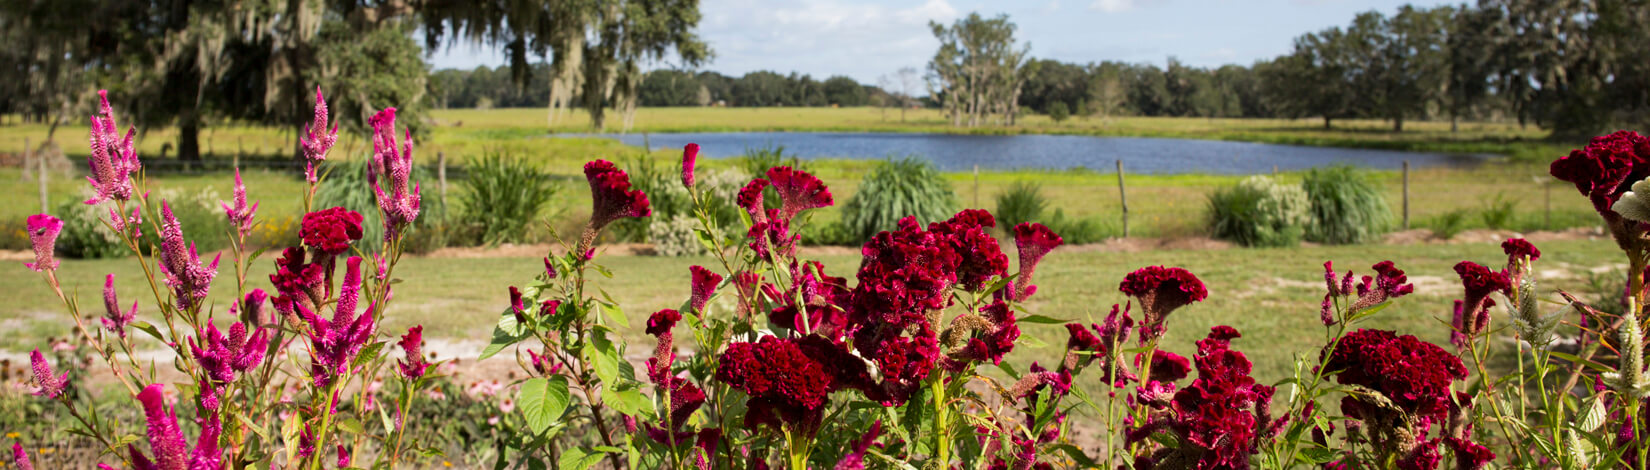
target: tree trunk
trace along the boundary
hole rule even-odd
[[[1452,115],[1451,118],[1451,128],[1450,130],[1452,134],[1458,132],[1458,120],[1459,122],[1458,116]]]
[[[1331,122],[1332,118],[1327,115],[1323,115],[1323,128],[1327,130],[1331,128]]]
[[[190,111],[180,118],[178,140],[178,159],[186,161],[197,161],[201,159],[198,136],[200,127],[198,118]]]
[[[1403,128],[1403,123],[1404,121],[1403,116],[1399,115],[1393,118],[1393,132],[1402,132]]]

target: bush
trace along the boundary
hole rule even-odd
[[[942,174],[929,163],[914,157],[906,158],[885,160],[865,176],[857,192],[843,206],[843,222],[857,243],[866,241],[878,232],[895,228],[899,219],[913,215],[922,223],[947,219],[952,215],[957,205],[954,194]]]
[[[64,225],[59,237],[57,246],[60,253],[66,257],[86,259],[116,258],[123,257],[130,252],[124,244],[119,235],[109,228],[101,219],[106,217],[114,203],[109,201],[94,205],[87,205],[82,202],[83,197],[61,203],[54,212],[62,217]],[[174,207],[174,211],[178,212],[182,207]],[[180,223],[183,216],[179,213]]]
[[[1480,212],[1481,219],[1487,228],[1497,230],[1510,228],[1516,221],[1516,204],[1499,195],[1494,200],[1489,202]]]
[[[609,229],[618,240],[636,242],[657,242],[653,237],[655,231],[654,220],[668,221],[679,217],[696,218],[691,196],[682,185],[678,167],[659,165],[652,158],[633,159],[628,166],[633,188],[641,191],[648,195],[653,213],[651,217],[623,219],[612,224]],[[709,205],[711,216],[724,233],[743,233],[740,211],[734,203],[738,192],[751,177],[741,169],[701,170],[695,185]],[[777,203],[777,195],[767,198]],[[658,230],[666,230],[662,224]],[[673,236],[663,232],[660,235]]]
[[[739,160],[739,164],[747,175],[764,175],[769,168],[780,166],[789,166],[793,168],[806,171],[804,164],[796,155],[785,155],[785,146],[775,146],[771,145],[763,148],[746,148]]]
[[[146,210],[145,214],[160,214],[160,201],[167,201],[182,228],[182,232],[189,241],[194,243],[197,251],[203,258],[211,258],[211,253],[227,248],[229,244],[229,227],[220,203],[224,198],[216,191],[209,187],[191,195],[176,189],[165,189],[158,191],[158,195],[149,198],[149,203],[153,205],[152,211]],[[155,231],[156,227],[150,224],[158,223],[158,219],[151,221],[147,216],[143,222],[143,231],[139,245],[146,251],[160,246],[160,241]],[[106,209],[102,215],[106,216]]]
[[[458,193],[463,209],[459,222],[473,228],[479,233],[482,243],[491,246],[507,242],[525,242],[528,225],[535,221],[557,192],[558,185],[549,174],[522,160],[503,153],[490,151],[481,157],[468,159],[467,176],[460,185],[464,190]]]
[[[997,195],[995,215],[1001,227],[1010,228],[1024,222],[1042,221],[1042,215],[1047,205],[1047,201],[1040,191],[1040,186],[1030,182],[1023,181],[1016,183]]]
[[[1329,244],[1352,244],[1373,241],[1390,227],[1391,213],[1379,190],[1367,177],[1365,173],[1347,165],[1309,170],[1301,184],[1311,202],[1312,222],[1307,228],[1306,239],[1315,242]]]
[[[857,246],[859,242],[847,226],[840,221],[833,221],[829,222],[815,222],[804,225],[801,234],[801,244],[808,246]]]
[[[1266,246],[1273,247],[1297,245],[1311,223],[1311,207],[1306,193],[1300,186],[1280,185],[1266,176],[1253,176],[1234,186],[1218,189],[1209,196],[1209,225],[1214,237],[1231,241],[1247,246]]]
[[[16,250],[21,251],[32,249],[28,236],[26,218],[22,217],[0,221],[0,250]]]
[[[1067,119],[1071,115],[1067,106],[1064,102],[1057,101],[1049,105],[1048,114],[1053,121],[1057,122],[1061,122]]]
[[[378,241],[383,239],[383,226],[375,193],[367,181],[368,159],[352,159],[348,160],[330,160],[323,165],[324,180],[315,196],[312,209],[317,210],[333,207],[343,207],[360,213],[364,216],[362,240]],[[407,236],[408,241],[424,236],[419,231],[432,230],[445,220],[446,208],[439,196],[439,189],[430,178],[428,169],[415,165],[410,179],[421,187],[420,212]],[[381,243],[356,243],[359,249],[370,253],[380,248]]]
[[[1457,235],[1466,229],[1468,212],[1465,210],[1456,210],[1438,216],[1425,225],[1429,226],[1433,236],[1437,238],[1447,240],[1452,239]]]
[[[1045,220],[1044,224],[1062,237],[1065,243],[1076,245],[1096,243],[1104,241],[1119,234],[1120,230],[1098,218],[1087,218],[1067,217],[1062,210],[1057,208],[1052,215]],[[1007,230],[1012,230],[1013,225],[1000,225]]]

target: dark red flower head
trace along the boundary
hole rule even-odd
[[[672,388],[674,380],[672,373],[672,368],[675,357],[675,350],[672,329],[676,323],[682,319],[680,313],[672,309],[664,309],[653,313],[647,321],[646,334],[657,336],[658,340],[653,356],[647,362],[648,374],[651,380],[667,388]]]
[[[943,239],[944,243],[959,256],[959,263],[956,267],[958,282],[971,291],[980,291],[991,278],[1005,275],[1008,265],[1008,260],[997,240],[985,231],[996,224],[989,212],[977,209],[969,209],[958,213],[949,220],[929,224],[928,231]]]
[[[682,317],[678,311],[673,309],[663,309],[651,315],[647,322],[646,334],[658,336],[669,332]]]
[[[591,227],[596,231],[615,220],[631,217],[646,217],[652,214],[648,198],[641,190],[633,190],[628,174],[607,160],[595,160],[585,164],[584,171],[592,191],[593,205],[591,220]]]
[[[337,256],[347,251],[351,242],[361,239],[363,235],[362,229],[363,217],[360,213],[341,207],[334,207],[304,214],[301,224],[300,235],[305,245],[332,256]]]
[[[702,315],[706,304],[715,291],[717,287],[723,280],[722,276],[701,266],[690,266],[691,282],[691,291],[690,304],[693,313]]]
[[[1593,202],[1595,209],[1609,221],[1621,218],[1610,208],[1629,188],[1632,183],[1643,178],[1650,169],[1645,166],[1650,160],[1650,139],[1631,131],[1618,131],[1608,135],[1595,137],[1582,149],[1573,150],[1569,155],[1554,161],[1550,167],[1550,172],[1555,178],[1574,184],[1580,193],[1587,196]]]
[[[836,343],[818,336],[782,339],[766,335],[759,343],[742,342],[730,344],[721,355],[715,379],[749,395],[746,416],[747,426],[768,425],[783,425],[810,437],[818,428],[829,393],[847,387],[856,387],[869,380],[864,364]]]
[[[769,168],[766,175],[782,200],[781,214],[788,221],[803,210],[828,207],[835,203],[829,190],[820,180],[809,173],[786,166]]]
[[[1015,293],[1016,300],[1023,301],[1035,292],[1035,286],[1031,282],[1036,266],[1046,254],[1063,243],[1063,238],[1056,234],[1047,227],[1041,224],[1030,222],[1024,222],[1014,227],[1015,242],[1018,253],[1020,268],[1020,273],[1015,282],[1017,289]]]
[[[406,358],[397,364],[402,375],[409,380],[416,380],[424,375],[428,366],[421,353],[422,337],[422,325],[410,327],[407,333],[400,338],[399,345],[403,348]]]
[[[1149,266],[1135,271],[1127,275],[1118,288],[1122,293],[1139,299],[1145,313],[1145,318],[1141,332],[1142,342],[1162,335],[1164,327],[1163,323],[1167,316],[1177,309],[1191,303],[1204,300],[1208,294],[1206,287],[1197,277],[1187,270],[1177,267]]]
[[[684,187],[691,189],[695,183],[695,166],[700,148],[698,144],[694,143],[689,143],[684,148],[682,160],[682,174],[681,176]]]
[[[1463,347],[1470,338],[1479,334],[1487,327],[1489,320],[1488,310],[1495,302],[1488,297],[1495,292],[1511,293],[1512,285],[1506,273],[1493,271],[1486,267],[1470,261],[1462,261],[1454,267],[1460,277],[1464,288],[1464,295],[1458,305],[1453,323],[1454,329],[1452,341]]]
[[[1509,264],[1524,260],[1527,257],[1529,261],[1533,262],[1539,259],[1541,255],[1540,250],[1524,238],[1511,238],[1503,242],[1502,246],[1503,250],[1509,257]]]
[[[1330,371],[1339,371],[1335,376],[1339,383],[1364,386],[1381,393],[1396,406],[1415,416],[1431,416],[1440,420],[1448,413],[1451,400],[1450,386],[1453,381],[1466,378],[1467,370],[1459,358],[1437,346],[1408,335],[1398,336],[1393,331],[1361,329],[1344,336],[1330,352],[1326,346],[1324,353],[1329,355],[1325,368]],[[1374,410],[1378,407],[1357,407],[1358,410]],[[1362,420],[1366,417],[1351,416]]]
[[[1250,375],[1252,365],[1243,353],[1230,349],[1230,340],[1240,336],[1235,329],[1218,325],[1205,339],[1197,341],[1198,351],[1195,357],[1198,376],[1189,386],[1176,392],[1171,403],[1174,412],[1167,428],[1188,444],[1177,451],[1186,457],[1197,461],[1189,468],[1246,468],[1250,456],[1257,451],[1257,436],[1269,432],[1267,418],[1251,410],[1260,409],[1261,402],[1270,400],[1274,391],[1271,387],[1256,383]]]

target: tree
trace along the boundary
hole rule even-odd
[[[901,122],[904,122],[906,117],[906,111],[915,105],[915,100],[914,95],[922,86],[922,81],[918,72],[914,67],[907,66],[899,69],[897,73],[899,85],[899,92],[897,95],[901,112],[900,116]]]
[[[1486,99],[1489,93],[1489,78],[1493,71],[1494,39],[1492,35],[1499,21],[1499,11],[1473,8],[1462,8],[1451,18],[1445,41],[1446,65],[1447,69],[1442,101],[1444,109],[1450,119],[1452,132],[1457,132],[1459,119],[1469,113]]]
[[[638,91],[639,95],[639,101],[642,106],[691,106],[698,105],[699,99],[699,93],[703,87],[693,73],[685,71],[670,69],[663,69],[647,73]]]
[[[1276,59],[1262,72],[1265,93],[1280,113],[1291,118],[1314,116],[1321,117],[1325,129],[1331,128],[1333,119],[1351,116],[1357,90],[1351,79],[1352,71],[1345,50],[1345,33],[1336,26],[1319,32],[1302,35],[1295,40],[1293,53]]]
[[[865,88],[852,78],[838,75],[828,78],[822,85],[826,102],[840,106],[862,106],[867,103],[869,95]]]
[[[951,115],[954,126],[962,126],[966,116],[969,127],[980,125],[982,117],[988,118],[993,114],[1000,115],[1003,123],[1011,124],[1018,109],[1018,97],[1025,79],[1035,72],[1035,65],[1028,62],[1029,46],[1018,49],[1013,34],[1016,26],[1004,14],[988,19],[972,12],[968,17],[958,20],[950,27],[931,21],[929,27],[942,44],[929,65],[931,81],[935,89],[931,94],[940,94],[947,113]]]

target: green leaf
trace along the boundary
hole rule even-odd
[[[1300,450],[1299,457],[1303,459],[1308,463],[1314,465],[1322,464],[1334,461],[1342,455],[1330,449],[1322,447],[1307,447]]]
[[[558,375],[550,378],[534,378],[523,383],[520,389],[518,402],[530,429],[536,434],[542,434],[557,420],[562,416],[571,401],[567,377]]]
[[[592,348],[587,349],[589,357],[595,367],[598,376],[604,383],[611,384],[615,383],[619,373],[619,355],[612,342],[608,339],[606,330],[598,328],[592,331],[591,340]]]
[[[372,361],[378,359],[380,351],[385,347],[386,342],[378,341],[367,345],[361,349],[357,355],[351,362],[352,368],[359,368]]]
[[[1062,324],[1069,323],[1069,320],[1058,319],[1041,315],[1032,315],[1020,318],[1016,321],[1019,323],[1044,324]]]
[[[353,434],[364,434],[364,429],[361,423],[357,420],[353,418],[348,418],[338,423],[337,425],[340,430]]]
[[[604,305],[600,307],[604,311],[604,315],[608,317],[620,328],[628,329],[630,325],[624,311],[615,304],[613,305]]]
[[[165,338],[155,326],[145,321],[135,321],[129,324],[130,326],[146,333],[152,337],[163,342],[167,342]]]
[[[579,448],[570,448],[563,453],[558,461],[557,468],[565,470],[587,470],[600,462],[603,455],[601,452]]]
[[[1580,414],[1581,419],[1576,423],[1576,428],[1585,433],[1591,433],[1599,427],[1603,425],[1607,416],[1607,410],[1602,399],[1602,395],[1599,395],[1591,402],[1586,410]]]
[[[530,332],[526,326],[519,323],[516,319],[513,312],[507,308],[501,315],[499,322],[496,326],[489,344],[482,352],[478,360],[485,360],[500,352],[507,347],[521,341],[527,337]]]
[[[616,391],[608,398],[608,403],[615,411],[632,416],[651,417],[654,413],[654,402],[647,398],[636,386]]]
[[[1080,449],[1074,445],[1070,444],[1061,444],[1054,447],[1054,448],[1063,452],[1074,461],[1082,468],[1091,468],[1097,466],[1097,463]]]

